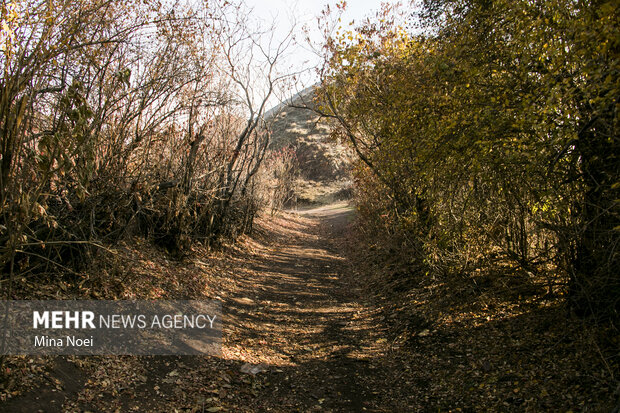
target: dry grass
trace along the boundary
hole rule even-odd
[[[273,127],[273,136],[272,149],[277,149],[291,145],[296,150],[300,178],[297,183],[297,199],[299,204],[306,205],[327,204],[342,199],[349,198],[351,185],[350,168],[352,157],[351,151],[344,145],[334,141],[330,136],[331,126],[327,121],[321,120],[318,114],[310,109],[290,106],[284,106],[275,117]],[[312,107],[312,92],[307,92],[295,101],[291,105]]]

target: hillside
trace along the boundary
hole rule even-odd
[[[296,197],[298,205],[324,204],[349,197],[351,187],[350,166],[352,155],[345,145],[334,141],[330,136],[331,127],[329,123],[312,110],[313,104],[313,92],[311,86],[298,94],[289,102],[284,102],[267,113],[267,118],[272,120],[273,135],[271,145],[271,150],[278,150],[285,147],[291,147],[295,149],[298,168],[298,177],[296,181]]]

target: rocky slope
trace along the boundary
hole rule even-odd
[[[330,137],[331,126],[327,120],[323,119],[313,110],[313,91],[311,87],[302,91],[289,101],[279,105],[267,113],[267,118],[271,120],[273,133],[272,137],[271,150],[277,150],[289,146],[293,147],[296,153],[299,176],[296,183],[297,201],[298,205],[311,204],[324,204],[348,197],[350,193],[351,180],[350,173],[350,167],[352,156],[349,150],[342,144]]]

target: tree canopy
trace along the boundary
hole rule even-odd
[[[418,25],[398,25],[389,8],[356,30],[338,32],[327,41],[328,53],[319,94],[325,115],[338,120],[337,136],[351,144],[362,162],[358,172],[358,191],[361,195],[360,211],[385,231],[403,238],[410,260],[434,271],[460,271],[497,253],[529,271],[547,271],[553,279],[565,277],[576,312],[618,317],[620,290],[618,253],[619,217],[619,176],[618,98],[620,94],[618,16],[620,9],[616,2],[559,0],[539,2],[525,1],[425,0],[411,17]]]

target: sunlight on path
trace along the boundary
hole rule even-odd
[[[226,316],[230,328],[225,333],[224,357],[228,359],[283,372],[270,378],[274,384],[273,392],[261,400],[267,405],[287,406],[292,409],[302,406],[306,409],[320,405],[338,410],[360,411],[372,397],[372,381],[383,372],[377,372],[372,360],[381,356],[382,346],[379,346],[376,315],[362,303],[348,262],[340,253],[343,237],[355,212],[348,202],[339,202],[311,209],[290,211],[266,223],[269,227],[269,239],[254,246],[252,261],[243,258],[246,263],[243,273],[239,274],[237,286],[231,291],[226,304]]]
[[[287,211],[301,216],[318,217],[327,217],[335,215],[343,214],[347,214],[349,217],[353,217],[354,208],[349,201],[340,201],[338,202],[318,207],[301,207],[297,209]]]

